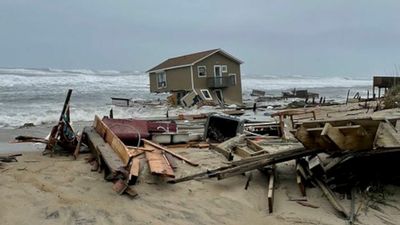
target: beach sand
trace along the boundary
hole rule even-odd
[[[219,181],[212,179],[174,184],[168,184],[148,174],[146,170],[142,170],[138,185],[134,186],[139,196],[133,199],[126,195],[120,196],[112,190],[112,183],[104,181],[102,173],[89,171],[91,167],[84,159],[90,155],[81,154],[76,161],[72,157],[60,156],[51,157],[40,155],[44,145],[36,144],[7,144],[11,139],[18,135],[46,136],[51,126],[46,125],[20,129],[0,129],[0,148],[7,148],[13,152],[23,152],[23,156],[18,157],[18,162],[4,163],[0,170],[0,224],[74,224],[78,225],[105,224],[298,224],[345,224],[345,220],[337,216],[334,210],[318,188],[307,188],[308,202],[320,208],[311,208],[300,205],[294,201],[289,201],[289,198],[301,197],[296,183],[294,164],[289,162],[279,164],[275,197],[274,212],[269,214],[267,208],[267,177],[256,170],[252,172],[253,178],[248,189],[244,189],[248,176],[238,176]],[[360,207],[358,219],[360,224],[400,224],[400,188],[396,186],[388,186],[386,204],[376,203],[375,208],[365,207],[367,203],[357,199],[356,208]],[[177,152],[200,163],[200,167],[192,167],[179,161],[176,176],[180,177],[224,165],[225,159],[219,153],[206,149],[178,149]],[[347,114],[365,115],[366,109],[347,111],[357,105],[351,104],[347,106],[334,106],[322,109],[318,115],[336,117]],[[342,198],[341,203],[349,210],[350,201]],[[400,110],[392,110],[388,115],[400,115]]]

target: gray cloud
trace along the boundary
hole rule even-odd
[[[263,1],[210,0],[194,1],[173,0],[167,1],[90,1],[72,0],[66,1],[44,0],[40,1],[28,0],[3,0],[0,4],[0,67],[43,67],[66,68],[119,69],[132,69],[145,70],[166,58],[187,53],[220,47],[245,61],[243,72],[250,74],[270,74],[335,75],[363,75],[367,76],[392,70],[393,66],[400,63],[399,46],[400,30],[398,25],[400,1],[299,1],[295,0]]]

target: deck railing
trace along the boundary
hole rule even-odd
[[[235,85],[235,76],[222,76],[220,77],[213,77],[207,78],[207,84],[209,88],[223,88],[233,86]]]

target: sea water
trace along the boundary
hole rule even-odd
[[[88,121],[93,120],[95,114],[107,116],[111,107],[111,97],[128,98],[134,100],[150,100],[165,99],[168,94],[154,94],[149,92],[149,79],[146,73],[135,71],[119,71],[109,70],[105,71],[83,70],[37,69],[24,69],[0,68],[0,127],[17,127],[27,123],[39,124],[56,122],[59,117],[68,89],[73,89],[70,105],[71,109],[71,120],[76,121]],[[307,89],[312,92],[316,92],[328,99],[343,102],[349,89],[351,90],[351,97],[357,92],[366,97],[366,91],[372,87],[372,76],[354,78],[342,76],[321,77],[315,76],[281,76],[259,75],[242,75],[242,83],[244,99],[249,99],[252,89],[264,90],[268,95],[279,96],[282,91],[287,91],[294,88],[301,89]],[[148,115],[159,116],[165,115],[165,109],[159,111],[141,106],[127,108],[113,106],[114,114],[120,118],[125,118]]]

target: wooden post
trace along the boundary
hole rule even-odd
[[[273,167],[270,173],[269,179],[268,190],[268,209],[269,213],[272,213],[273,211],[274,192],[275,172],[275,165],[273,165]]]
[[[347,93],[346,102],[346,106],[348,103],[349,96],[350,92],[350,88]]]
[[[111,108],[109,114],[109,116],[112,120],[113,118],[113,109]]]

